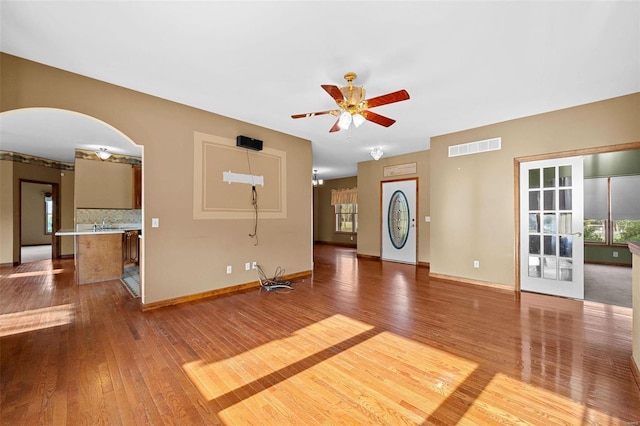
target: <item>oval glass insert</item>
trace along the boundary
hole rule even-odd
[[[407,242],[409,231],[409,206],[408,201],[404,193],[397,189],[390,198],[388,210],[388,227],[390,239],[393,245],[397,249],[401,249]]]

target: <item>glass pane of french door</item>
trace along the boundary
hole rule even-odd
[[[521,245],[520,249],[521,265],[521,290],[537,292],[580,299],[584,298],[583,245],[583,170],[582,157],[567,158],[521,163],[520,176],[520,213]]]

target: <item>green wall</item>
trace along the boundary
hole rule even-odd
[[[615,176],[636,175],[640,174],[640,150],[631,150],[627,151],[619,151],[585,156],[584,161],[584,178],[590,178]]]
[[[591,155],[584,158],[584,177],[588,178],[618,176],[632,175],[636,175],[640,174],[640,150],[629,150]],[[592,245],[585,244],[585,262],[625,264],[631,265],[632,261],[632,257],[628,247],[618,246]],[[617,257],[613,256],[617,251]]]

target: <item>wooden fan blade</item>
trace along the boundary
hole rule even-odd
[[[321,85],[322,88],[338,103],[342,102],[344,99],[344,97],[342,93],[338,87],[334,85]]]
[[[339,126],[338,127],[339,118],[334,124],[329,131],[330,132],[334,132],[339,131],[341,130]]]
[[[327,114],[336,115],[336,113],[339,113],[339,110],[329,110],[327,111],[315,112],[300,114],[296,114],[291,116],[293,119],[304,118]]]
[[[397,102],[407,100],[410,98],[408,92],[403,89],[398,91],[384,95],[373,98],[367,100],[367,107],[371,108],[383,105]]]
[[[383,126],[388,127],[395,123],[397,121],[392,119],[375,113],[370,111],[361,111],[361,115],[365,117],[367,120]]]

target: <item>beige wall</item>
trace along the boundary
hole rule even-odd
[[[516,251],[514,191],[514,158],[571,151],[640,141],[640,93],[599,102],[431,138],[431,203],[432,207],[431,272],[450,276],[511,286],[515,286],[515,267]],[[502,150],[448,158],[448,146],[486,139],[502,137]],[[479,259],[481,267],[474,270],[472,262]]]
[[[314,241],[321,242],[357,246],[357,234],[335,233],[335,208],[331,204],[331,189],[348,188],[353,188],[358,186],[358,181],[357,177],[348,177],[338,179],[324,180],[324,184],[313,189],[314,195]]]
[[[309,175],[312,165],[311,145],[309,141],[179,104],[59,70],[8,55],[2,54],[1,88],[3,95],[2,110],[32,107],[50,107],[76,111],[96,118],[118,129],[137,144],[144,146],[143,255],[143,304],[214,290],[258,280],[255,271],[244,271],[244,262],[256,261],[270,271],[281,265],[288,273],[309,272],[312,267],[312,196]],[[254,230],[251,219],[219,220],[193,220],[194,150],[194,135],[195,131],[231,139],[243,135],[263,140],[265,146],[287,153],[287,194],[287,219],[261,219],[258,229],[259,245],[247,235]],[[151,218],[160,218],[160,228],[151,228]],[[226,265],[233,266],[233,274],[226,274]]]
[[[358,254],[378,257],[381,256],[381,182],[395,180],[411,178],[418,178],[418,183],[417,242],[417,255],[418,263],[427,264],[431,262],[430,245],[431,224],[424,222],[424,217],[430,215],[431,208],[430,193],[430,162],[431,154],[429,150],[391,157],[384,157],[377,161],[374,160],[358,163],[358,203],[359,215]],[[384,177],[384,168],[388,166],[402,165],[409,163],[416,163],[416,174],[391,177]]]
[[[116,163],[108,161],[99,161],[76,158],[75,163],[75,202],[76,208],[132,208],[132,168],[130,164]]]
[[[65,171],[56,168],[33,164],[0,160],[0,176],[2,180],[0,184],[0,221],[1,239],[0,264],[13,264],[18,262],[20,257],[20,181],[24,180],[55,184],[58,184],[59,193],[60,215],[61,222],[67,221],[73,221],[73,209],[68,208],[69,204],[73,205],[73,194],[68,194],[69,184],[73,191],[73,184],[62,180],[62,173],[73,176],[73,172]],[[60,254],[68,254],[63,250]]]
[[[23,182],[21,186],[21,204],[22,208],[21,233],[21,243],[23,246],[30,245],[36,245],[51,244],[52,238],[52,234],[45,234],[46,218],[43,192],[47,192],[52,193],[52,185]]]
[[[13,194],[13,161],[0,160],[0,265],[17,263],[17,258],[14,258],[14,234],[13,213],[14,209]]]

